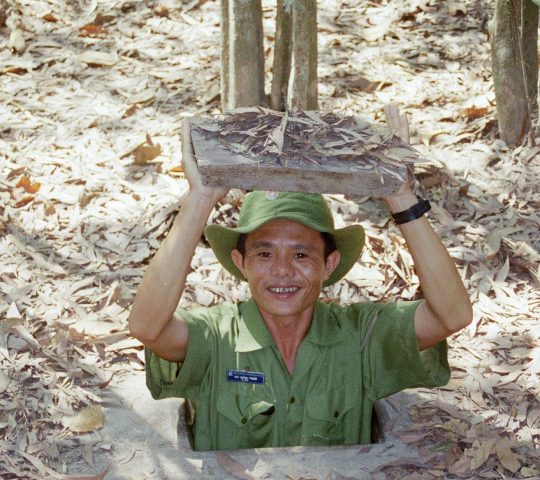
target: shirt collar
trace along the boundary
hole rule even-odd
[[[346,340],[348,336],[347,332],[341,326],[337,316],[329,304],[318,301],[316,304],[312,322],[307,334],[306,339],[315,344],[320,345],[331,345],[339,343]]]
[[[240,315],[239,330],[235,350],[237,352],[245,352],[258,350],[275,343],[268,330],[257,306],[254,300],[252,299],[240,305]],[[323,345],[332,345],[346,340],[347,334],[340,325],[335,314],[329,305],[318,301],[315,307],[313,318],[311,325],[306,336],[306,340],[314,344]]]
[[[239,305],[240,315],[239,330],[236,342],[235,352],[245,352],[258,350],[275,343],[264,322],[257,305],[253,299]]]

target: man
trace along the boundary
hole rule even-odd
[[[428,204],[417,199],[407,184],[397,195],[384,199],[404,235],[415,265],[425,300],[390,304],[366,303],[344,306],[322,303],[317,299],[323,287],[341,279],[358,259],[365,237],[359,224],[335,230],[330,210],[322,196],[296,193],[252,192],[244,200],[237,229],[211,225],[204,231],[220,263],[235,276],[248,282],[253,299],[237,305],[225,304],[209,308],[177,309],[193,255],[213,207],[227,194],[227,189],[203,186],[191,150],[189,122],[183,124],[183,165],[191,188],[169,233],[150,264],[136,296],[129,320],[131,333],[146,345],[147,384],[154,398],[186,397],[194,407],[194,448],[198,450],[367,443],[371,440],[371,419],[374,401],[405,388],[444,385],[449,379],[445,338],[471,323],[472,306],[455,265],[423,214]],[[393,118],[394,127],[404,130],[398,115]]]

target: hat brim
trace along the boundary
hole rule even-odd
[[[365,233],[362,226],[356,224],[329,232],[333,237],[336,243],[336,247],[340,254],[340,261],[336,268],[323,285],[325,287],[335,283],[345,276],[353,266],[359,258],[365,242]],[[205,234],[208,241],[218,260],[224,268],[237,278],[246,282],[246,279],[233,262],[231,256],[231,252],[236,248],[239,236],[244,233],[248,233],[254,230],[260,226],[249,225],[249,228],[243,227],[231,228],[220,225],[213,224],[206,226]]]

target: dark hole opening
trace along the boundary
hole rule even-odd
[[[373,409],[371,425],[371,443],[382,443],[385,439],[385,426],[387,422],[388,418],[388,414],[382,403],[376,402]]]
[[[385,442],[385,431],[388,426],[390,415],[385,405],[384,400],[380,401],[376,401],[374,405],[371,423],[371,444]],[[178,423],[178,435],[187,439],[189,443],[189,447],[193,450],[193,436],[192,427],[194,419],[194,411],[190,401],[185,399]],[[180,443],[185,445],[186,441]]]

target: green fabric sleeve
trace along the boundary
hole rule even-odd
[[[374,400],[390,395],[406,388],[427,387],[435,387],[444,385],[449,381],[450,373],[447,357],[447,344],[445,340],[430,348],[420,351],[417,340],[414,324],[414,316],[417,308],[421,301],[401,302],[379,305],[372,326],[364,355],[368,355],[370,384]]]
[[[184,363],[171,362],[162,358],[145,347],[146,375],[146,384],[154,399],[161,399],[171,397],[185,397],[196,393],[206,372],[210,359],[209,341],[211,343],[211,335],[209,327],[205,319],[185,310],[176,311],[187,323],[189,335],[188,347]]]

